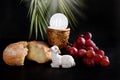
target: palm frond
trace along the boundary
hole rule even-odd
[[[28,14],[29,14],[31,23],[30,26],[30,30],[29,37],[30,39],[33,33],[33,30],[35,30],[35,36],[37,40],[38,37],[39,31],[43,40],[44,38],[44,33],[46,34],[47,32],[46,31],[50,18],[54,13],[58,13],[59,12],[64,13],[67,17],[71,28],[74,30],[74,27],[77,27],[77,22],[75,17],[72,11],[73,9],[76,13],[80,14],[80,10],[79,12],[76,7],[77,6],[81,5],[77,3],[80,1],[84,1],[82,0],[31,0],[30,2]]]

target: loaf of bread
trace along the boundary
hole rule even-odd
[[[3,61],[7,64],[11,66],[23,66],[24,64],[25,58],[27,58],[29,60],[34,61],[38,63],[45,63],[51,60],[51,54],[49,46],[44,42],[42,41],[31,41],[29,42],[25,41],[21,41],[19,42],[13,43],[7,46],[3,52]]]
[[[7,46],[3,52],[3,59],[5,63],[11,66],[20,66],[24,65],[25,56],[28,54],[27,42],[25,41],[19,41],[21,42],[13,43]]]

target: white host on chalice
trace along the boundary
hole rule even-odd
[[[52,60],[51,67],[56,68],[60,68],[58,67],[62,66],[62,68],[69,68],[75,66],[75,62],[72,56],[70,55],[58,55],[61,53],[58,47],[59,46],[52,46],[51,49],[51,54]]]
[[[64,14],[60,13],[57,13],[53,15],[50,19],[50,26],[54,29],[64,30],[65,29],[68,27],[68,20],[66,16]]]

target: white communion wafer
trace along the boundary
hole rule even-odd
[[[62,30],[67,28],[68,26],[68,20],[66,16],[64,14],[60,13],[57,13],[53,15],[50,19],[50,24],[51,28],[55,29],[59,29]]]

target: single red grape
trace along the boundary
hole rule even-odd
[[[84,36],[85,39],[87,40],[92,38],[92,34],[89,32],[87,32]]]
[[[92,58],[95,56],[95,52],[92,50],[88,50],[86,53],[87,57]]]
[[[92,48],[96,47],[96,45],[91,39],[89,39],[85,41],[85,46],[88,47],[94,47]]]
[[[103,50],[99,50],[95,53],[98,54],[100,54],[102,56],[106,55],[105,54]]]
[[[93,59],[94,59],[95,63],[99,64],[100,62],[101,64],[102,56],[100,54],[96,54]]]
[[[85,45],[85,39],[83,37],[79,37],[77,40],[78,45],[83,46],[81,45]]]
[[[101,61],[101,66],[106,67],[110,65],[110,62],[108,57],[106,56],[104,56]]]
[[[78,51],[75,47],[71,47],[69,51],[69,55],[70,54],[74,56],[76,56],[78,52]]]
[[[71,48],[71,46],[66,46],[65,49],[68,53]]]
[[[78,51],[78,55],[81,57],[85,56],[86,54],[86,50],[84,49],[79,49]]]

